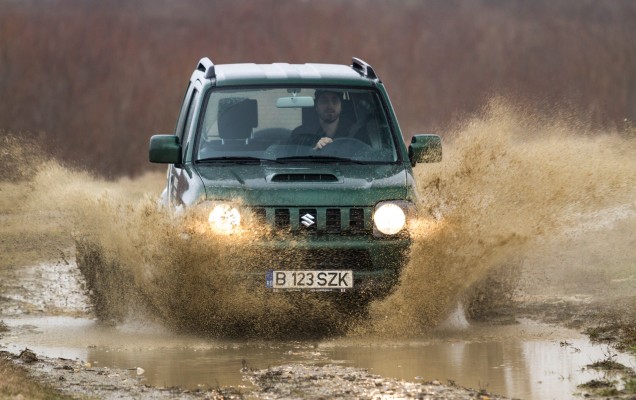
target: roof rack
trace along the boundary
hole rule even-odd
[[[204,72],[206,80],[207,79],[216,78],[215,68],[213,62],[207,57],[202,57],[197,66],[197,70],[203,72]]]
[[[361,59],[354,57],[352,59],[352,68],[356,71],[360,73],[361,75],[370,79],[379,79],[374,70],[373,67]]]

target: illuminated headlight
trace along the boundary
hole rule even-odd
[[[208,217],[209,224],[213,231],[225,234],[230,234],[236,231],[240,225],[241,218],[240,213],[237,209],[227,204],[216,204],[213,208]]]
[[[373,217],[375,228],[384,235],[393,235],[399,233],[406,225],[407,220],[406,215],[406,210],[398,204],[391,202],[377,204]]]

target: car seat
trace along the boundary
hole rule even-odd
[[[252,134],[253,129],[258,126],[258,120],[257,101],[253,99],[231,97],[229,98],[224,98],[219,101],[218,120],[218,130],[222,146],[239,146],[248,144]]]

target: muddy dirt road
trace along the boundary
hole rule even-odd
[[[227,396],[260,398],[385,397],[478,398],[486,394],[528,399],[571,398],[575,392],[629,399],[635,395],[636,301],[636,149],[633,134],[580,132],[580,128],[519,113],[494,102],[482,117],[470,119],[448,136],[444,163],[416,173],[426,215],[414,229],[415,244],[397,290],[382,301],[373,302],[362,317],[343,314],[316,296],[301,305],[282,296],[225,285],[225,269],[243,255],[241,244],[252,237],[226,239],[199,232],[189,217],[176,220],[157,209],[155,201],[165,179],[158,174],[110,183],[66,168],[13,141],[4,145],[0,203],[2,228],[0,265],[0,351],[44,381],[68,393],[96,395],[101,398],[130,397],[204,397]],[[86,284],[87,269],[114,284],[98,292]]]

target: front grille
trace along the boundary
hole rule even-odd
[[[326,210],[326,233],[338,233],[341,229],[341,211],[342,210],[338,209],[331,208]]]
[[[283,229],[291,227],[290,226],[290,210],[288,209],[275,209],[274,220],[274,224],[275,228],[279,229]]]
[[[267,222],[266,215],[266,210],[263,208],[255,208],[252,210],[255,218],[256,222],[260,224],[264,224]]]
[[[355,208],[350,210],[350,215],[349,224],[352,231],[359,231],[364,230],[365,225],[364,210],[360,208]]]
[[[372,229],[371,217],[372,213],[372,207],[342,207],[338,208],[330,207],[259,207],[251,209],[257,222],[270,225],[275,231],[291,231],[310,234],[363,234],[370,233]]]

